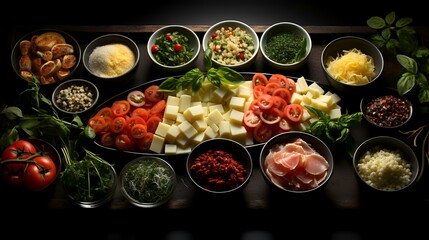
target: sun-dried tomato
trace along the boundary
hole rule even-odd
[[[233,154],[220,150],[208,150],[207,152],[202,154],[196,158],[194,163],[190,166],[190,172],[201,186],[209,190],[216,191],[225,191],[233,189],[241,185],[245,181],[245,177],[247,172],[242,163],[233,158]]]

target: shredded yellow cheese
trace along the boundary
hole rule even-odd
[[[349,84],[358,85],[365,84],[369,82],[374,79],[375,75],[375,68],[373,58],[363,53],[359,50],[354,48],[350,50],[343,50],[344,54],[335,58],[331,57],[327,64],[327,71],[337,80]]]
[[[119,43],[109,44],[102,46],[96,47],[89,57],[89,67],[92,72],[98,76],[103,77],[109,78],[114,77],[121,75],[131,69],[135,62],[135,57],[131,49],[127,46]]]

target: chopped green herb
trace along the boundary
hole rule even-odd
[[[291,33],[281,33],[268,38],[267,41],[265,51],[268,57],[272,60],[279,63],[286,64],[290,64],[296,62],[300,60],[304,57],[306,48],[306,40],[304,37]]]
[[[155,44],[151,47],[153,55],[157,62],[164,65],[171,66],[175,66],[182,65],[186,63],[191,60],[194,54],[194,48],[190,44],[189,39],[184,35],[177,32],[163,34],[156,38]]]

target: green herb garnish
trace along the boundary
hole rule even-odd
[[[177,32],[173,32],[171,33],[167,33],[163,34],[156,38],[155,45],[151,47],[153,55],[157,62],[169,66],[176,66],[184,64],[191,60],[194,54],[194,48],[190,44],[189,39],[184,35]]]
[[[126,168],[122,179],[124,189],[125,189],[129,196],[138,201],[144,203],[157,203],[166,199],[172,191],[175,185],[175,176],[171,170],[155,159],[148,159],[144,160],[140,160]]]
[[[170,77],[163,81],[159,86],[158,91],[163,92],[174,92],[178,91],[182,89],[187,89],[191,88],[193,93],[196,93],[201,87],[204,80],[206,79],[211,82],[214,86],[219,87],[223,84],[240,84],[245,80],[243,76],[238,72],[228,67],[224,67],[214,68],[211,61],[212,52],[210,48],[205,51],[204,62],[205,68],[208,69],[207,73],[205,74],[198,68],[194,68],[186,73],[178,79]]]
[[[427,47],[423,46],[421,40],[419,40],[416,30],[410,25],[414,19],[406,17],[397,19],[394,11],[392,11],[383,18],[378,16],[373,16],[367,20],[367,24],[370,28],[374,29],[378,32],[370,36],[371,41],[379,48],[384,48],[396,55],[396,59],[402,67],[402,73],[397,82],[397,90],[400,96],[413,93],[413,90],[418,90],[418,99],[420,103],[429,103],[429,83],[428,79],[429,73],[429,50]],[[429,112],[429,109],[422,109]]]
[[[330,144],[336,145],[337,144],[345,144],[347,153],[352,157],[354,153],[355,149],[355,143],[350,132],[350,128],[354,127],[361,123],[362,117],[363,116],[362,112],[358,112],[351,114],[342,114],[339,118],[335,119],[331,119],[329,115],[322,111],[316,108],[306,105],[305,107],[311,112],[316,115],[319,119],[311,123],[309,127],[305,130],[308,132],[320,138]]]

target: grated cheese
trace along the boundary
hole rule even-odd
[[[335,58],[331,57],[327,64],[327,71],[337,80],[346,83],[356,85],[365,84],[369,82],[374,79],[375,75],[375,68],[373,60],[371,57],[363,53],[359,49],[354,48],[350,50],[343,50],[344,54]]]
[[[123,44],[117,43],[113,44],[109,44],[102,46],[96,47],[90,55],[88,65],[90,70],[96,75],[100,77],[110,78],[118,76],[123,74],[133,67],[135,61],[135,57],[133,53],[129,47]]]

